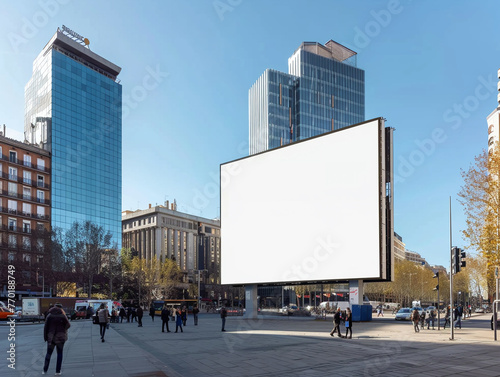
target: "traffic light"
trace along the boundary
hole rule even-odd
[[[453,262],[452,260],[453,266],[453,273],[457,273],[460,272],[462,267],[466,267],[466,261],[461,259],[466,259],[466,253],[462,249],[455,247],[452,249],[453,255]]]
[[[455,274],[459,272],[460,270],[460,263],[459,258],[460,254],[459,252],[459,248],[455,247],[453,247],[452,250],[452,273]]]

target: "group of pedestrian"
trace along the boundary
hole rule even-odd
[[[341,309],[342,308],[338,307],[334,315],[333,322],[334,326],[330,334],[333,338],[335,333],[337,333],[339,337],[348,339],[352,339],[352,314],[350,308],[346,309],[345,313],[342,313]],[[346,331],[345,336],[342,336],[340,326],[343,321],[345,326]]]
[[[55,375],[61,375],[61,371],[63,356],[63,348],[67,338],[67,332],[71,325],[60,303],[56,303],[55,306],[51,306],[45,313],[44,339],[47,343],[47,350],[42,374],[47,374],[52,354],[55,348],[57,352],[56,371]],[[127,318],[127,322],[132,322],[137,319],[138,327],[142,327],[143,310],[140,305],[137,309],[127,308],[122,308],[118,311],[113,310],[110,316],[106,303],[102,303],[96,313],[96,320],[99,325],[101,342],[105,342],[105,333],[113,316],[116,322],[123,322],[123,318]],[[183,333],[183,326],[187,326],[187,306],[179,307],[174,309],[176,328],[175,333],[179,330]],[[169,321],[172,315],[170,308],[166,304],[161,311],[162,328],[162,332],[165,332],[165,326],[167,332],[171,332],[169,328]],[[227,315],[227,310],[223,307],[220,313],[222,320],[222,331],[225,331],[225,319]],[[194,325],[198,325],[198,316],[199,310],[196,305],[193,310]],[[149,313],[154,323],[155,311],[154,306],[149,309]]]

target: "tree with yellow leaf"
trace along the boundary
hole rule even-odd
[[[468,244],[467,248],[478,250],[480,255],[486,259],[487,267],[487,282],[489,297],[493,295],[495,289],[494,280],[494,267],[500,265],[500,150],[498,145],[489,153],[485,151],[475,158],[475,163],[471,165],[467,171],[462,170],[462,176],[464,180],[464,184],[459,192],[460,202],[463,206],[466,217],[467,228],[463,231],[463,235]]]

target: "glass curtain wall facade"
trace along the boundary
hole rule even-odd
[[[249,91],[249,153],[253,154],[335,130],[364,121],[365,115],[365,84],[364,71],[356,67],[356,53],[330,40],[325,46],[318,43],[304,42],[288,60],[289,74],[271,70],[266,70]]]
[[[25,89],[26,110],[25,115],[25,137],[27,141],[41,146],[51,152],[52,156],[52,226],[66,230],[76,221],[80,222],[89,220],[112,233],[112,243],[121,249],[122,149],[122,131],[121,122],[122,88],[116,78],[116,70],[106,70],[105,60],[58,31],[33,64],[33,74]]]

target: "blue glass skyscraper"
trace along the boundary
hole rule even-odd
[[[80,222],[89,220],[112,233],[112,242],[121,249],[122,151],[122,88],[117,77],[121,68],[91,51],[88,47],[88,40],[64,27],[62,31],[58,30],[33,63],[33,74],[25,89],[25,139],[30,143],[40,145],[52,154],[52,178],[51,187],[52,209],[52,226],[66,230],[76,221]]]
[[[355,52],[331,40],[324,45],[314,42],[304,42],[288,60],[289,74],[269,69],[259,78],[249,91],[249,153],[254,154],[292,142],[304,139],[361,122],[365,120],[365,84],[364,71],[357,67],[356,52]]]

